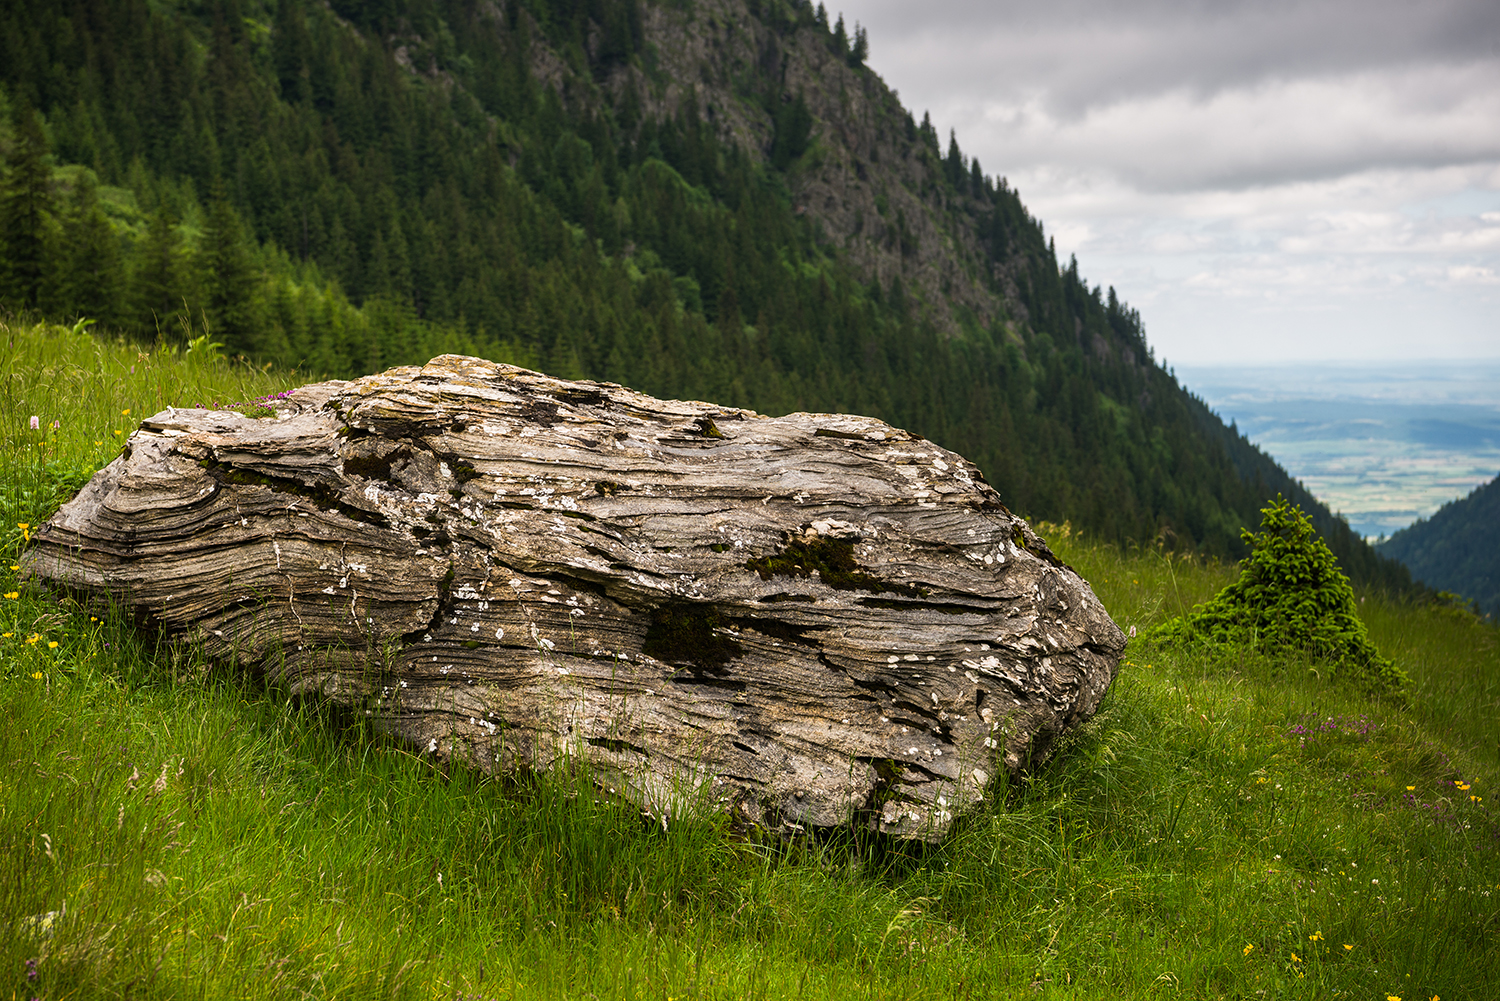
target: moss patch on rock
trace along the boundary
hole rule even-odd
[[[692,665],[710,674],[722,673],[729,661],[743,654],[742,645],[720,632],[721,621],[712,605],[673,603],[653,609],[651,624],[644,638],[641,652],[667,663]]]
[[[847,540],[823,536],[803,537],[793,536],[782,552],[748,561],[745,566],[769,582],[775,575],[808,579],[815,571],[826,586],[841,590],[864,590],[876,593],[889,592],[912,598],[925,596],[926,590],[907,584],[889,582],[866,572],[854,558],[853,543]]]

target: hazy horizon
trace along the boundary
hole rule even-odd
[[[1174,365],[1178,381],[1279,463],[1330,508],[1345,514],[1353,528],[1365,537],[1388,536],[1500,475],[1500,360],[1474,359],[1464,361],[1293,363]]]

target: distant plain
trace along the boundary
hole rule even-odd
[[[1500,474],[1500,361],[1480,361],[1258,366],[1177,366],[1177,379],[1281,464],[1331,509],[1344,513],[1352,527],[1366,537],[1387,536]]]

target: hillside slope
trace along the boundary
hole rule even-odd
[[[1432,588],[1449,591],[1476,602],[1484,613],[1500,617],[1500,476],[1463,497],[1446,504],[1431,516],[1395,533],[1376,547],[1381,555],[1400,561],[1418,579]]]
[[[6,300],[58,316],[86,315],[144,338],[209,334],[233,353],[344,376],[460,349],[576,377],[614,379],[657,395],[703,398],[770,411],[857,410],[912,429],[973,458],[1017,511],[1076,524],[1100,537],[1241,555],[1240,530],[1278,490],[1307,508],[1353,578],[1395,589],[1410,585],[1404,569],[1377,556],[1266,456],[1231,431],[1154,360],[1137,313],[1063,263],[1015,191],[915,119],[864,62],[861,43],[807,4],[765,0],[508,0],[386,0],[380,3],[236,0],[177,6],[134,0],[13,0],[0,11],[0,81],[15,125],[0,141],[7,158]]]

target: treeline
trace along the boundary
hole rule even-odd
[[[660,82],[640,0],[384,0],[372,3],[226,0],[177,9],[136,0],[13,0],[0,14],[0,87],[8,106],[3,187],[3,293],[7,303],[63,317],[85,315],[139,338],[208,333],[231,353],[345,377],[458,349],[566,376],[611,379],[657,395],[708,399],[773,412],[808,410],[868,412],[973,457],[1013,508],[1036,517],[1066,519],[1101,536],[1241,555],[1239,533],[1271,492],[1300,488],[1181,389],[1150,355],[1137,313],[1060,262],[1018,196],[962,155],[954,138],[943,156],[929,121],[893,120],[890,128],[926,159],[951,211],[969,213],[991,262],[1005,262],[1026,321],[1024,345],[998,325],[941,332],[902,281],[864,281],[794,208],[785,173],[806,153],[814,124],[802,100],[786,101],[772,78],[743,80],[742,95],[767,109],[776,132],[767,150],[745,149],[718,139],[707,103],[688,99],[671,118],[647,113]],[[750,9],[780,38],[811,30],[862,74],[869,40],[807,4],[754,0]],[[1351,536],[1339,554],[1362,579],[1400,588],[1403,574]],[[548,84],[535,71],[539,52],[565,70]]]
[[[87,318],[140,339],[184,343],[196,334],[227,338],[232,351],[328,372],[347,372],[366,344],[387,344],[412,356],[427,351],[478,349],[460,328],[440,329],[419,322],[398,302],[374,298],[360,310],[319,276],[316,266],[295,262],[276,246],[246,239],[236,210],[220,191],[202,207],[187,187],[160,194],[150,215],[140,213],[130,189],[101,189],[94,171],[75,164],[52,169],[40,117],[23,105],[14,116],[8,153],[9,172],[0,191],[0,281],[7,305],[56,317]]]

